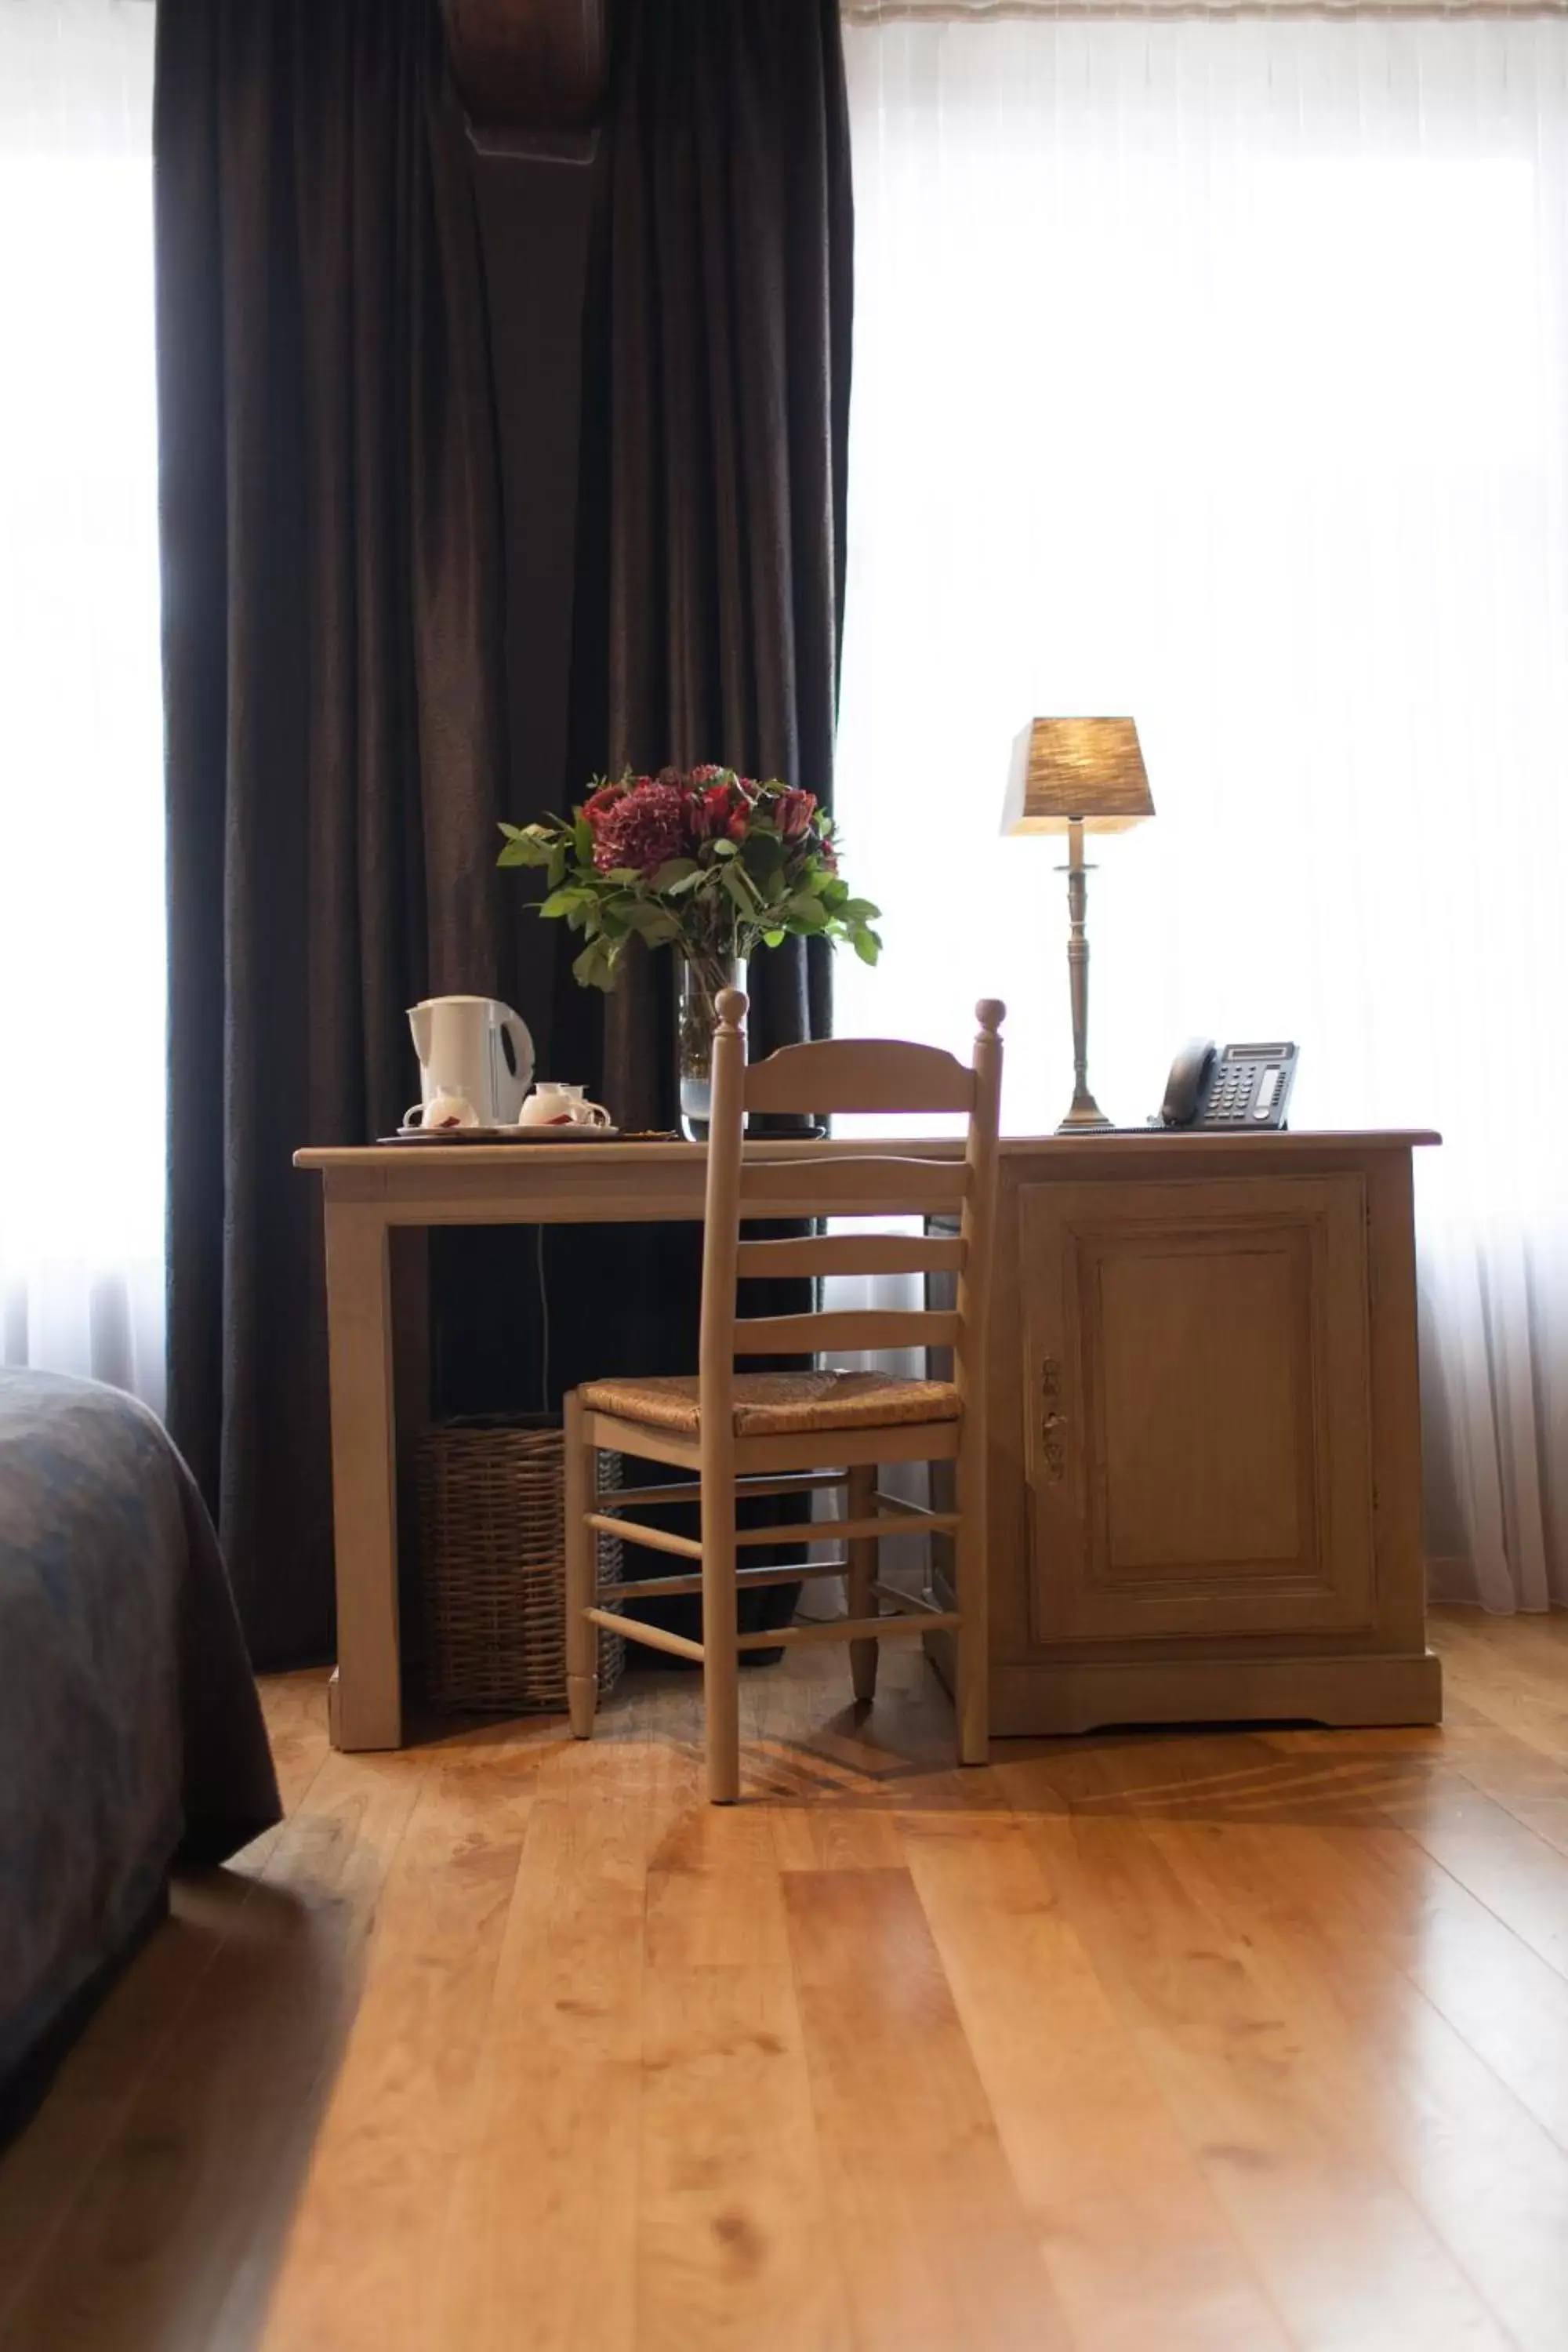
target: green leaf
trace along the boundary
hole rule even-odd
[[[881,948],[881,941],[873,931],[858,931],[854,938],[854,944],[857,954],[864,963],[874,966],[878,961]]]
[[[668,944],[680,937],[680,926],[670,911],[648,900],[638,900],[626,907],[625,919],[629,929],[635,931],[651,946]]]
[[[577,885],[569,885],[553,891],[542,902],[539,910],[542,916],[550,917],[568,916],[593,902],[595,894]]]
[[[533,867],[547,864],[549,848],[529,830],[510,834],[498,856],[497,866]]]
[[[574,853],[580,864],[585,867],[592,867],[594,845],[592,831],[585,819],[579,815],[575,819],[571,829]]]
[[[882,911],[879,907],[866,899],[847,898],[837,905],[836,910],[846,921],[859,923],[875,920]]]
[[[651,887],[657,893],[668,893],[681,882],[697,878],[702,871],[694,859],[676,858],[666,861],[658,870],[652,879]]]
[[[762,903],[755,885],[741,865],[731,863],[723,869],[723,888],[743,915],[749,915],[758,910]]]
[[[607,992],[614,987],[616,975],[614,961],[602,942],[596,940],[582,951],[574,961],[573,967],[574,976],[581,985],[595,987]]]
[[[776,929],[763,932],[763,942],[767,947],[775,949],[784,943],[787,935],[784,929]]]

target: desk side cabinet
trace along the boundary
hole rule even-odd
[[[991,1388],[992,1728],[998,1733],[1075,1733],[1112,1723],[1297,1719],[1339,1724],[1430,1723],[1440,1716],[1440,1673],[1425,1643],[1414,1255],[1408,1139],[1193,1138],[1012,1148],[1004,1160]]]

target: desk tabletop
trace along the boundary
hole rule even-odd
[[[1049,1160],[1056,1174],[1094,1160],[1139,1159],[1177,1151],[1264,1156],[1278,1160],[1331,1151],[1408,1150],[1439,1144],[1442,1137],[1433,1129],[1236,1131],[1139,1129],[1092,1135],[1005,1136],[999,1144],[1002,1156]],[[497,1168],[569,1171],[579,1178],[595,1165],[608,1169],[700,1163],[706,1160],[706,1145],[671,1140],[609,1141],[593,1144],[437,1144],[398,1143],[302,1148],[294,1154],[294,1166],[309,1171],[420,1170],[426,1176],[437,1165],[447,1178],[465,1169],[491,1174]],[[838,1155],[937,1158],[961,1156],[962,1138],[893,1135],[810,1140],[766,1139],[746,1144],[746,1156],[766,1161]]]

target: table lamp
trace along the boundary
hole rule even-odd
[[[1070,931],[1068,949],[1074,1056],[1074,1095],[1058,1133],[1106,1132],[1113,1124],[1100,1110],[1089,1087],[1087,1069],[1089,948],[1086,935],[1087,878],[1084,843],[1085,829],[1110,832],[1126,829],[1154,812],[1134,720],[1126,718],[1040,719],[1033,719],[1016,738],[1002,829],[1008,835],[1067,832],[1068,902]]]

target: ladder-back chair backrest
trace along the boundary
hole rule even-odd
[[[712,1061],[700,1370],[703,1431],[731,1428],[735,1358],[951,1347],[961,1397],[981,1394],[996,1177],[1004,1006],[992,999],[981,1002],[971,1066],[940,1048],[890,1040],[829,1040],[785,1047],[754,1066],[745,1061],[745,995],[731,990],[720,994]],[[963,1156],[900,1156],[896,1140],[853,1152],[744,1152],[743,1129],[748,1110],[819,1115],[836,1112],[964,1113],[969,1125]],[[749,1279],[904,1273],[956,1275],[956,1307],[952,1311],[858,1309],[760,1318],[737,1317],[737,1284]],[[751,1241],[742,1232],[747,1220],[918,1216],[944,1212],[959,1214],[957,1235],[845,1233]]]

